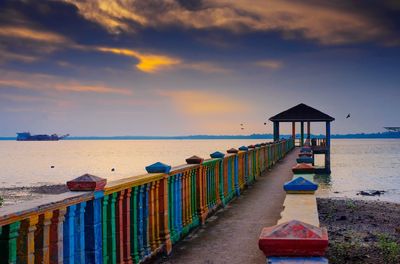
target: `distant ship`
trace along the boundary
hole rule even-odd
[[[20,133],[17,133],[17,141],[57,141],[65,138],[69,136],[69,134],[63,135],[64,136],[59,136],[56,134],[49,135],[45,134],[37,135],[32,135],[28,132],[24,132]]]

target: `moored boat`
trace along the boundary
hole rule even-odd
[[[65,138],[69,136],[69,134],[68,134],[61,136],[56,135],[58,134],[46,135],[48,134],[31,135],[30,132],[20,132],[22,133],[17,133],[17,141],[57,141]]]

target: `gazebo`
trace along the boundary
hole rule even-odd
[[[300,132],[300,146],[304,146],[304,123],[307,123],[307,140],[311,142],[311,146],[314,154],[325,154],[325,167],[322,172],[330,173],[330,122],[334,121],[334,118],[320,111],[305,104],[301,103],[301,104],[295,106],[272,117],[268,119],[273,122],[273,127],[274,141],[278,141],[280,137],[279,132],[279,126],[280,122],[292,122],[292,138],[296,140],[296,122],[300,122],[301,131]],[[326,122],[326,135],[325,139],[311,139],[311,122]]]

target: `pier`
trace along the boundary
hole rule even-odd
[[[91,175],[84,175],[67,183],[71,192],[55,195],[12,206],[8,206],[0,209],[0,259],[6,263],[66,263],[70,264],[97,263],[139,263],[165,255],[171,255],[180,241],[218,215],[218,211],[222,209],[228,213],[232,201],[252,203],[246,196],[252,195],[260,203],[273,207],[271,216],[266,217],[269,211],[259,212],[258,226],[252,232],[253,236],[257,233],[262,224],[271,224],[276,220],[281,204],[275,202],[266,194],[260,195],[270,187],[281,201],[284,194],[272,184],[276,181],[283,182],[285,179],[273,174],[269,175],[266,171],[275,167],[294,147],[294,141],[289,139],[231,149],[224,153],[219,152],[211,153],[211,159],[204,159],[194,156],[186,160],[188,164],[172,168],[164,163],[156,163],[147,167],[149,174],[124,179],[107,183],[104,179]],[[250,235],[248,248],[253,247],[252,252],[257,252],[256,238]],[[249,215],[236,211],[244,222]],[[266,180],[275,176],[274,180],[270,183]],[[246,232],[253,228],[248,223]],[[257,256],[261,258],[262,254],[258,252]],[[253,187],[255,192],[251,195]]]

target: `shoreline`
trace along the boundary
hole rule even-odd
[[[332,264],[339,263],[374,263],[391,264],[400,263],[400,204],[396,203],[377,201],[342,198],[317,198],[318,209],[321,226],[328,228],[329,244],[327,257]]]
[[[0,198],[2,198],[2,206],[0,203],[0,207],[3,206],[14,205],[26,201],[39,198],[48,195],[54,195],[63,193],[69,191],[65,184],[56,184],[54,185],[46,185],[34,186],[10,187],[0,188]]]

